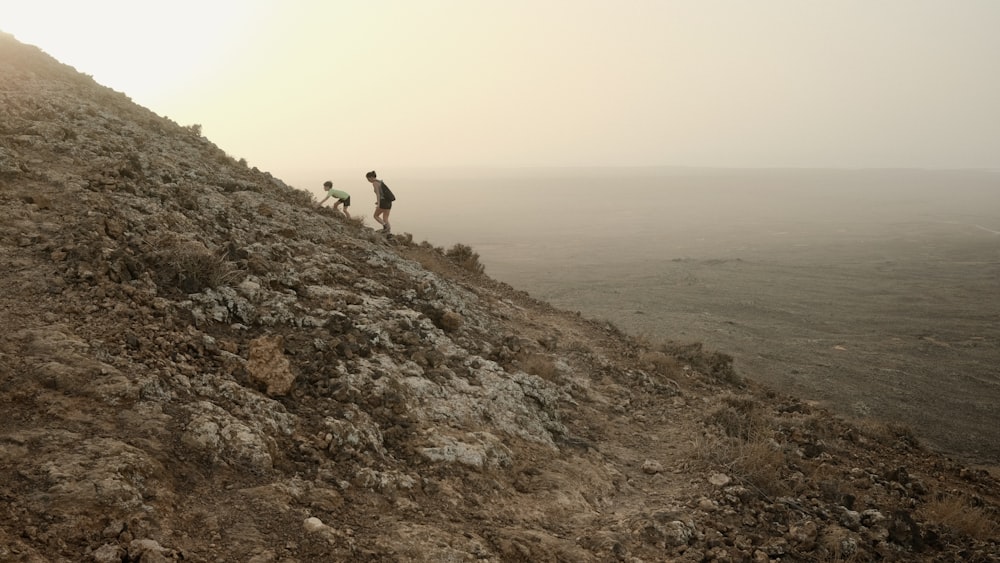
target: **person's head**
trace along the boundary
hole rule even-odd
[[[324,182],[323,186],[327,189],[331,189],[333,186],[332,181],[331,181],[327,180],[329,181]]]
[[[369,171],[366,175],[366,179],[369,181],[372,181],[376,179],[376,173],[373,169],[373,171]]]

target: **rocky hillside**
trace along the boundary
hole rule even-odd
[[[734,373],[728,357],[690,344],[641,342],[608,325],[555,309],[482,274],[475,253],[466,247],[443,250],[401,234],[391,240],[330,210],[318,210],[313,196],[232,158],[190,126],[183,128],[6,35],[0,39],[0,562],[210,562],[719,561],[1000,561],[1000,489],[995,477],[924,450],[904,427],[872,421],[849,423],[804,402],[760,388]]]

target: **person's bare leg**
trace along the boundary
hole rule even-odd
[[[383,224],[386,232],[391,234],[391,226],[389,220],[390,210],[383,210]]]

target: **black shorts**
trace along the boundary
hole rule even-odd
[[[379,201],[378,206],[379,209],[383,209],[387,210],[391,209],[392,205],[392,200],[383,199]]]
[[[352,198],[348,197],[345,199],[340,199],[337,201],[342,202],[344,208],[350,207],[351,203],[351,199]]]

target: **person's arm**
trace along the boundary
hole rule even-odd
[[[323,203],[331,196],[328,195],[322,199],[318,204],[318,207],[322,207]]]
[[[381,180],[377,180],[372,183],[374,191],[376,198],[376,205],[380,204],[381,198]]]

